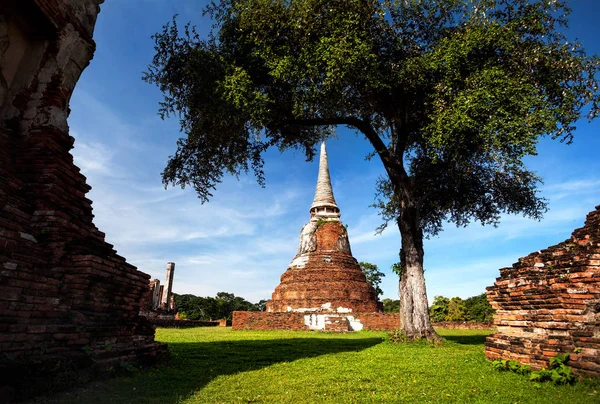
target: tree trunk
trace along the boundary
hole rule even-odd
[[[410,338],[425,338],[431,340],[441,340],[432,327],[429,315],[423,266],[424,251],[423,246],[423,236],[419,224],[418,208],[412,203],[404,201],[401,214],[397,221],[401,235],[401,243],[400,258],[402,271],[399,284],[400,306],[400,327]]]

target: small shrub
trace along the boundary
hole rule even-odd
[[[531,371],[530,366],[526,365],[522,365],[516,361],[510,360],[493,360],[492,367],[498,371],[511,371],[523,375],[530,374],[529,379],[537,384],[533,386],[537,388],[541,387],[540,383],[550,381],[556,385],[572,384],[576,381],[576,377],[571,368],[566,364],[570,356],[569,352],[564,354],[559,354],[549,360],[550,369],[543,368],[537,371]],[[576,348],[573,352],[580,352],[581,348]]]
[[[408,336],[404,331],[398,329],[390,332],[387,335],[386,341],[396,344],[403,343],[408,343],[413,342],[413,339]]]
[[[526,374],[530,372],[530,367],[527,365],[522,365],[518,362],[513,360],[495,360],[491,363],[493,368],[498,371],[512,371],[519,374]]]
[[[550,369],[543,368],[538,371],[531,372],[530,380],[537,382],[552,381],[553,384],[558,385],[572,384],[577,380],[571,368],[566,364],[569,360],[570,356],[569,352],[564,354],[559,354],[549,360]]]

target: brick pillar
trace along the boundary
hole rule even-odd
[[[160,282],[158,279],[154,279],[151,283],[152,293],[152,310],[157,310],[159,307],[161,300],[161,295]]]
[[[165,284],[166,287],[162,294],[162,299],[161,306],[165,308],[165,310],[169,310],[169,306],[172,290],[173,278],[175,266],[175,263],[171,262],[167,262]]]
[[[157,309],[165,309],[165,305],[164,307],[162,300],[162,297],[164,293],[164,285],[159,285],[158,290],[158,296],[160,296]]]

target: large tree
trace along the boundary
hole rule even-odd
[[[189,25],[180,31],[175,19],[154,36],[156,53],[144,78],[162,90],[161,116],[179,115],[183,136],[162,175],[165,185],[193,186],[204,202],[224,176],[253,170],[260,184],[264,183],[262,153],[270,147],[302,149],[311,160],[318,142],[332,135],[336,126],[346,126],[364,134],[387,173],[378,183],[383,220],[397,224],[401,234],[400,315],[402,328],[408,335],[437,338],[430,323],[423,270],[423,237],[437,234],[446,220],[462,227],[475,219],[484,224],[496,224],[504,211],[539,219],[547,206],[536,190],[541,179],[523,165],[523,157],[536,154],[536,144],[542,135],[569,142],[586,105],[591,105],[587,118],[593,119],[598,114],[598,58],[587,56],[579,43],[569,42],[563,34],[569,10],[562,0],[223,0],[206,8],[214,23],[210,36],[201,39]]]

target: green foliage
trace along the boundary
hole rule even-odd
[[[402,266],[400,262],[399,262],[392,264],[391,268],[390,268],[392,272],[396,274],[401,280],[402,276]]]
[[[495,360],[491,363],[493,368],[498,371],[511,371],[522,375],[529,374],[530,370],[530,365],[522,365],[518,362],[513,360]]]
[[[256,311],[266,311],[266,302],[267,304],[268,300],[263,299],[259,301],[259,302],[255,304]]]
[[[495,311],[487,300],[486,293],[482,293],[482,294],[475,296],[467,298],[464,302],[466,309],[466,321],[488,322],[493,321],[493,316]]]
[[[262,153],[271,146],[303,149],[309,159],[313,157],[315,143],[331,134],[331,125],[350,125],[365,134],[392,175],[382,181],[384,218],[397,219],[401,194],[385,192],[387,182],[418,199],[422,230],[434,234],[440,230],[444,219],[463,226],[473,218],[484,223],[497,223],[501,211],[522,212],[537,219],[546,206],[535,193],[539,179],[522,165],[522,157],[535,154],[538,136],[546,135],[570,141],[583,107],[591,102],[590,119],[598,115],[597,58],[587,56],[579,43],[567,40],[561,32],[567,21],[568,9],[563,2],[502,0],[344,1],[304,0],[289,1],[223,0],[206,9],[215,24],[211,35],[203,40],[189,25],[180,30],[175,20],[154,36],[156,53],[143,79],[158,86],[165,96],[159,110],[162,116],[178,114],[186,137],[181,139],[162,176],[165,184],[192,185],[204,201],[226,172],[237,175],[252,168],[262,184]],[[410,176],[410,189],[400,178]],[[403,174],[402,160],[410,170]]]
[[[387,341],[394,344],[400,344],[409,343],[414,341],[414,339],[408,336],[404,331],[398,329],[387,333],[386,340]]]
[[[448,304],[448,313],[446,317],[446,321],[465,321],[466,317],[466,306],[463,300],[459,297],[453,297]]]
[[[318,228],[325,224],[326,223],[330,221],[321,217],[319,217],[315,223],[316,228]]]
[[[571,368],[566,364],[568,363],[570,356],[569,352],[564,354],[559,354],[549,359],[550,369],[543,368],[538,371],[531,372],[530,380],[536,382],[552,381],[553,384],[558,385],[572,384],[576,382],[576,377]]]
[[[236,297],[233,293],[220,292],[214,297],[200,297],[189,294],[182,295],[174,294],[177,307],[180,318],[195,320],[213,320],[224,319],[231,320],[233,311],[264,311],[264,307],[265,301],[263,300],[256,304],[251,303],[240,297]]]
[[[448,298],[441,296],[435,296],[432,304],[429,309],[430,317],[433,322],[437,322],[446,321],[448,313],[448,306],[450,302]]]
[[[379,270],[377,265],[366,262],[360,262],[359,265],[362,271],[365,275],[367,281],[375,290],[378,298],[383,294],[383,290],[378,286],[381,284],[382,278],[386,275]]]
[[[384,309],[384,313],[399,313],[400,307],[400,302],[397,298],[396,300],[388,298],[386,298],[382,301]]]
[[[555,385],[559,385],[572,384],[576,382],[576,377],[571,369],[567,364],[570,354],[567,353],[563,354],[559,354],[549,359],[550,369],[543,368],[536,371],[531,371],[530,366],[526,365],[522,365],[518,362],[513,360],[494,360],[491,365],[495,370],[502,371],[511,371],[523,375],[529,374],[529,380],[536,383],[535,387],[541,387],[540,383],[550,381]]]
[[[450,321],[464,321],[489,322],[493,320],[493,315],[495,312],[487,300],[485,293],[463,300],[459,297],[455,297],[451,299],[443,296],[435,296],[432,304],[429,309],[430,317],[433,322]]]

